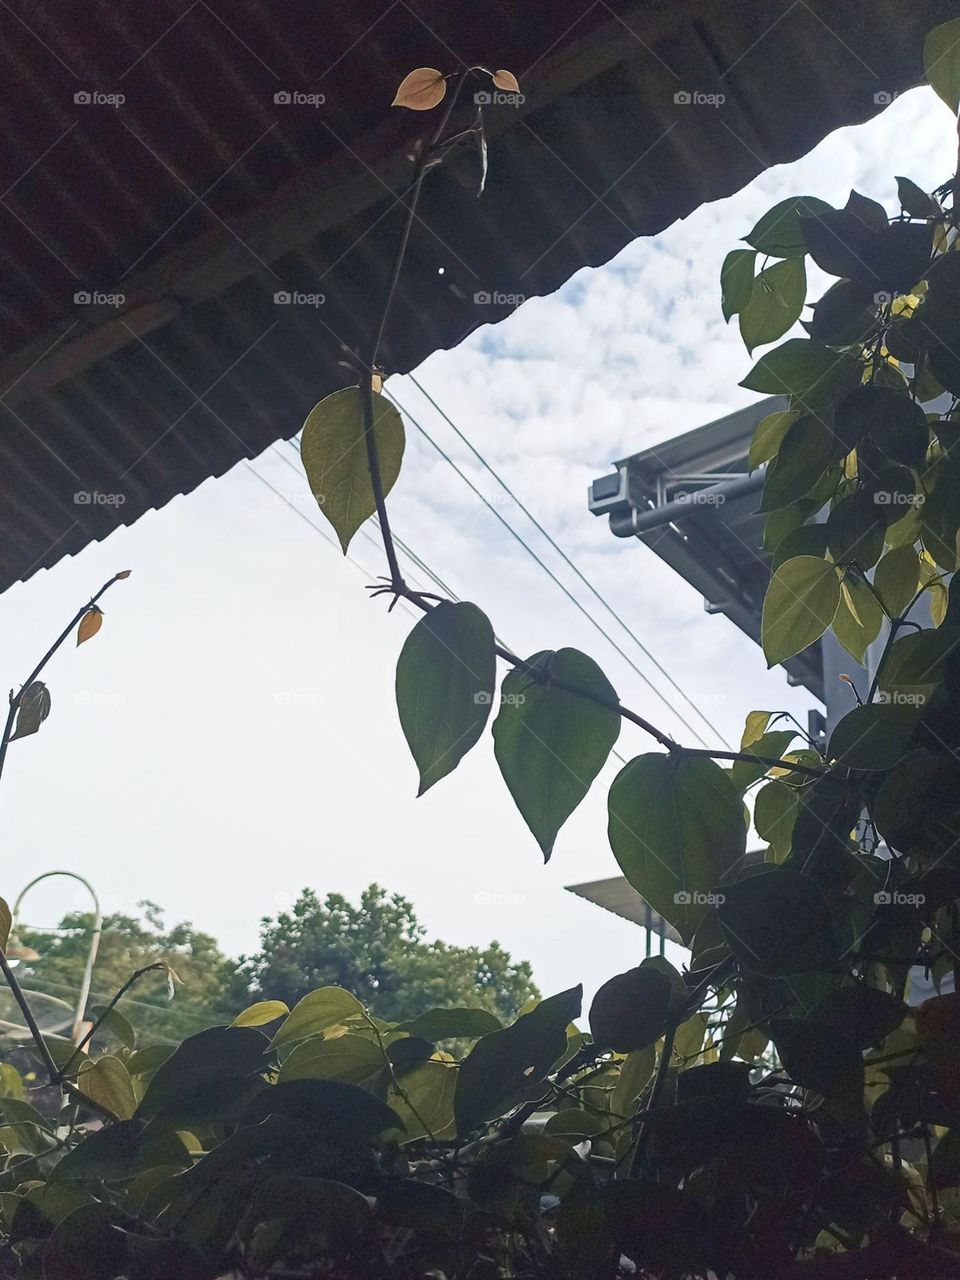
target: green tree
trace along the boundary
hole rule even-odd
[[[105,917],[93,977],[89,1006],[105,1004],[135,971],[153,963],[164,963],[172,969],[173,997],[169,998],[170,979],[161,971],[145,975],[122,1001],[122,1012],[138,1029],[174,1039],[231,1018],[227,1011],[235,963],[223,954],[214,938],[185,921],[167,929],[161,909],[149,900],[138,903],[142,917],[115,913]],[[63,916],[56,934],[25,929],[19,939],[39,954],[39,960],[24,962],[19,972],[24,986],[73,1002],[79,990],[94,921],[91,913],[75,911]]]
[[[242,959],[238,978],[258,998],[283,1000],[291,1006],[311,990],[328,985],[340,985],[352,991],[380,1018],[400,1021],[442,1004],[480,1006],[502,1018],[511,1017],[532,997],[538,995],[528,961],[515,962],[495,940],[485,947],[461,947],[427,939],[410,901],[374,883],[364,890],[356,907],[340,894],[329,894],[321,901],[313,891],[305,888],[290,911],[262,919],[260,951]]]

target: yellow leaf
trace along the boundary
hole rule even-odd
[[[0,950],[5,952],[12,924],[12,915],[9,907],[7,903],[4,899],[0,898]]]
[[[499,89],[516,93],[520,93],[520,86],[515,76],[510,72],[506,70],[498,70],[492,77],[494,85]]]
[[[101,610],[93,605],[88,612],[83,616],[78,627],[77,640],[78,645],[91,638],[98,632],[102,624],[103,615]]]
[[[745,728],[742,736],[740,750],[744,751],[764,734],[773,712],[758,710],[749,712],[746,718]]]
[[[278,1000],[268,1000],[255,1003],[236,1016],[231,1025],[235,1027],[256,1027],[264,1025],[288,1014],[289,1010],[287,1005],[283,1002]]]
[[[105,1055],[95,1061],[81,1065],[77,1080],[80,1091],[121,1120],[129,1120],[136,1110],[137,1100],[127,1068],[117,1056]]]
[[[844,602],[858,625],[863,627],[863,621],[858,611],[851,591],[845,578],[841,582],[841,595]]]
[[[383,378],[382,374],[375,372],[371,378],[371,383],[374,393],[378,394],[382,391],[383,383]]]
[[[418,68],[407,75],[400,84],[391,105],[403,107],[413,110],[429,110],[439,104],[446,92],[446,82],[442,73],[432,68]]]

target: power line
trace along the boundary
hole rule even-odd
[[[409,544],[391,530],[393,541],[404,553],[443,594],[454,602],[460,602],[463,598],[439,576],[413,549]],[[302,479],[304,474],[301,466],[297,466],[275,444],[271,447],[291,469]],[[358,530],[364,538],[380,551],[382,546],[365,527]],[[337,544],[322,530],[311,521],[307,520],[325,539],[335,549]],[[513,651],[512,646],[497,634],[494,638],[504,647]],[[299,451],[293,440],[288,440],[287,443],[299,458]],[[380,524],[377,515],[370,517],[379,532]],[[412,579],[418,588],[424,589],[421,584]],[[303,514],[299,508],[295,508],[299,514]]]
[[[705,748],[710,746],[701,735],[673,705],[606,630],[571,592],[520,534],[509,524],[495,507],[409,411],[387,390],[383,391],[409,420],[519,544],[537,563],[569,600],[620,655],[665,706]]]
[[[337,542],[303,512],[301,508],[291,501],[265,477],[244,460],[247,467],[253,475],[269,488],[292,510],[302,519],[334,550],[341,550]],[[395,537],[394,541],[398,543],[414,563],[446,594],[457,600],[456,594],[401,540]],[[282,461],[292,468],[299,477],[303,478],[303,471],[294,465],[280,450],[275,443],[271,448]],[[347,553],[346,559],[363,573],[367,579],[372,579],[376,576]],[[361,528],[358,532],[379,551],[380,545],[366,528]],[[418,616],[410,607],[404,604],[405,611],[412,617]],[[375,524],[379,530],[379,522],[373,517]],[[288,441],[292,448],[296,448],[292,441]],[[417,587],[423,588],[423,584],[417,583]]]
[[[314,530],[329,546],[335,550],[339,549],[338,544],[318,525],[313,521],[297,506],[292,502],[270,481],[253,467],[248,460],[244,459],[244,464],[251,474],[272,491],[290,509]],[[369,580],[375,576],[348,553],[345,558],[352,564]],[[402,605],[411,616],[416,616],[413,611],[402,601]]]
[[[558,543],[543,525],[517,496],[500,474],[495,470],[413,374],[408,374],[409,379],[446,422],[479,462],[497,482],[594,597],[620,626],[671,686],[697,714],[703,722],[726,746],[730,746],[716,727],[643,643],[631,628]]]
[[[405,542],[394,535],[394,540],[411,560],[450,598],[457,602],[460,598]],[[292,503],[269,481],[246,462],[248,469],[280,498],[336,551],[338,544],[296,506]],[[276,445],[272,447],[278,454],[299,475],[303,474],[280,451]],[[374,577],[355,560],[350,556],[346,557],[368,578]],[[364,529],[359,530],[366,539],[379,548],[378,542]],[[614,748],[611,753],[623,766],[627,763],[626,759]],[[416,617],[413,611],[404,605],[407,612]],[[292,448],[296,448],[292,441],[288,441]],[[498,642],[503,643],[501,638],[497,636]]]

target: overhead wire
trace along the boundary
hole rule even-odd
[[[719,730],[636,634],[629,625],[538,519],[522,501],[497,470],[493,467],[412,372],[406,376],[449,426],[482,466],[495,480],[598,602],[617,623],[675,691],[699,717],[704,724],[729,747]]]
[[[252,474],[284,501],[286,505],[303,519],[334,550],[338,549],[338,544],[319,526],[313,521],[295,504],[291,502],[265,477],[248,463],[244,462]],[[409,546],[405,541],[394,535],[394,540],[397,544],[418,568],[454,602],[459,602],[460,598]],[[369,579],[374,576],[349,554],[346,558]],[[275,444],[272,449],[299,474],[303,474],[284,455]],[[378,541],[364,529],[360,529],[361,534],[379,549]],[[610,753],[622,764],[626,765],[626,759],[614,748]],[[418,616],[409,607],[404,606],[411,616]],[[376,517],[372,517],[376,525]]]
[[[384,393],[407,418],[511,535],[549,577],[564,595],[616,651],[662,703],[696,739],[704,747],[710,746],[700,733],[653,682],[550,568],[522,536],[511,525],[450,456],[433,438],[417,419],[392,393],[385,389]]]

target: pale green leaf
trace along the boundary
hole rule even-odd
[[[956,116],[960,105],[960,17],[935,27],[926,37],[924,48],[924,64],[926,77],[930,85]]]
[[[318,1034],[333,1026],[339,1025],[351,1018],[361,1016],[364,1012],[363,1006],[357,998],[341,987],[327,986],[310,992],[299,1001],[279,1028],[273,1039],[273,1045],[284,1044]]]
[[[316,405],[305,421],[301,437],[301,458],[313,493],[322,512],[333,526],[345,554],[353,535],[377,507],[369,469],[360,387],[349,387],[333,393]],[[390,492],[399,474],[405,441],[402,419],[394,406],[382,396],[373,392],[374,430],[383,495]]]
[[[754,274],[756,250],[733,250],[727,254],[721,268],[722,311],[725,321],[729,321],[731,317],[741,311],[749,303],[754,284]]]
[[[262,1026],[288,1014],[289,1010],[287,1005],[283,1001],[275,1000],[266,1000],[257,1002],[241,1012],[233,1021],[231,1025],[239,1027],[249,1026],[254,1027]]]
[[[446,1141],[455,1135],[454,1114],[454,1102],[459,1071],[453,1064],[431,1059],[419,1063],[399,1076],[400,1093],[394,1086],[388,1090],[387,1101],[404,1122],[406,1129],[405,1141],[409,1142],[426,1136]]]
[[[755,280],[750,298],[740,312],[739,324],[742,339],[749,352],[762,345],[775,341],[784,335],[800,317],[806,296],[806,277],[803,257],[793,257],[776,263],[759,274]]]
[[[119,1058],[111,1055],[104,1055],[95,1061],[85,1064],[79,1071],[76,1083],[80,1091],[121,1120],[129,1120],[137,1109],[137,1100],[127,1068]]]
[[[764,602],[761,626],[762,646],[768,665],[773,666],[802,651],[819,638],[832,623],[840,601],[839,573],[832,564],[816,557],[800,556],[781,564],[771,579]]]
[[[384,1056],[376,1042],[360,1035],[350,1033],[326,1038],[315,1036],[299,1042],[282,1064],[277,1083],[298,1079],[336,1080],[357,1085],[376,1074],[384,1065]]]
[[[798,412],[785,410],[771,413],[762,419],[755,430],[751,443],[748,458],[748,468],[752,471],[763,463],[771,460],[776,454],[789,428],[800,416]]]
[[[915,548],[911,543],[895,547],[886,553],[877,564],[873,580],[874,586],[883,601],[890,617],[897,617],[901,615],[913,599],[918,589],[921,566]]]

